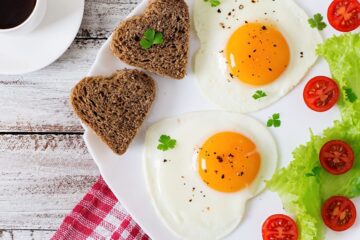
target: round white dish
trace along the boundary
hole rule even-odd
[[[25,33],[0,33],[0,74],[12,75],[29,73],[38,70],[47,66],[59,58],[68,48],[74,39],[79,29],[83,17],[84,9],[84,0],[47,0],[47,9],[44,17],[39,26],[31,32]]]
[[[155,240],[166,240],[178,239],[165,225],[157,215],[146,188],[142,160],[144,138],[146,130],[149,126],[158,120],[188,112],[208,110],[221,110],[203,96],[196,84],[190,64],[189,65],[187,78],[179,81],[165,78],[150,74],[157,81],[157,97],[151,112],[134,140],[125,155],[121,156],[115,155],[86,125],[84,138],[89,151],[97,164],[103,177],[121,203],[150,237]],[[325,113],[317,113],[310,110],[305,106],[302,97],[302,92],[307,79],[317,75],[331,75],[325,60],[319,60],[314,68],[309,72],[304,81],[286,96],[276,103],[265,109],[249,115],[264,123],[275,113],[281,113],[282,127],[275,129],[270,129],[277,142],[280,156],[280,166],[285,166],[292,160],[291,153],[296,147],[308,141],[310,137],[310,127],[316,135],[321,133],[323,129],[332,125],[332,121],[339,118],[339,110],[335,108]],[[245,217],[236,230],[225,239],[229,240],[248,239],[261,240],[261,226],[263,222],[269,215],[284,212],[281,202],[276,193],[267,191],[248,202]],[[88,75],[106,75],[124,67],[131,68],[113,56],[109,48],[109,39],[101,49],[91,70]],[[325,11],[331,0],[320,1],[304,0],[295,0],[311,16],[319,12],[325,15]],[[327,231],[326,236],[327,240],[345,239],[350,240],[360,239],[360,225],[359,220],[355,226],[346,232],[338,233]],[[198,45],[194,32],[191,32],[191,56],[197,51]],[[141,14],[149,0],[144,0],[129,16]],[[322,33],[324,38],[330,37],[337,32],[328,27]],[[188,0],[190,11],[194,0]],[[355,203],[360,204],[359,197]]]

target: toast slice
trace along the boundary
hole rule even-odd
[[[101,76],[91,77],[87,77],[82,80],[73,88],[70,99],[74,111],[79,118],[87,125],[117,154],[124,154],[146,117],[154,100],[156,91],[154,80],[144,73],[138,70],[125,70],[118,71],[112,75],[107,77]]]
[[[122,22],[115,31],[112,36],[111,49],[114,55],[127,64],[161,75],[177,79],[181,79],[185,77],[188,60],[189,48],[190,25],[189,10],[187,5],[184,0],[152,0],[147,8],[141,16],[134,16]],[[144,37],[144,33],[150,29],[163,34],[163,43],[154,45],[148,49],[144,49],[140,44],[141,39]]]

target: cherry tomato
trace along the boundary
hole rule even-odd
[[[330,24],[333,27],[337,30],[343,32],[348,32],[354,30],[359,27],[360,23],[360,3],[356,0],[334,0],[329,7],[328,10],[327,16]]]
[[[296,222],[291,218],[285,215],[280,214],[276,214],[269,217],[264,223],[262,227],[262,232],[263,240],[297,240],[298,238],[298,230]]]
[[[311,109],[318,112],[324,112],[328,110],[334,106],[338,100],[339,96],[339,89],[337,83],[333,80],[327,77],[323,76],[318,76],[313,78],[309,81],[305,87],[303,95],[306,105]]]
[[[344,174],[352,168],[354,160],[354,153],[350,145],[343,141],[339,140],[334,140],[328,142],[321,148],[319,156],[320,162],[324,169],[325,169],[330,173],[336,175]]]
[[[326,226],[335,231],[344,231],[348,229],[355,223],[356,215],[356,210],[355,206],[351,200],[345,197],[341,196],[335,196],[330,198],[323,204],[322,211],[322,217],[324,222]]]

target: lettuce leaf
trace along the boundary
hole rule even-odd
[[[349,33],[339,36],[335,36],[329,39],[323,44],[318,47],[317,54],[325,58],[329,64],[333,78],[337,81],[342,92],[339,103],[339,105],[344,119],[360,118],[359,114],[360,112],[360,33],[353,34]],[[351,89],[357,97],[357,100],[353,103],[347,100],[346,91],[347,88]]]
[[[342,91],[341,97],[339,105],[343,120],[334,122],[334,126],[325,130],[321,136],[316,136],[311,133],[311,138],[309,142],[304,145],[298,147],[293,153],[293,161],[285,168],[279,169],[267,184],[269,189],[278,193],[282,199],[285,209],[289,212],[295,215],[300,231],[300,240],[317,240],[324,239],[324,228],[321,216],[321,207],[323,202],[328,198],[334,195],[342,195],[352,198],[360,195],[360,161],[356,161],[353,168],[347,173],[339,176],[335,176],[328,173],[321,167],[318,159],[318,155],[321,148],[327,141],[335,139],[343,140],[352,145],[355,155],[355,159],[360,159],[360,43],[360,38],[359,34],[345,34],[341,36],[336,36],[328,40],[317,48],[317,53],[328,61],[333,77],[338,83]],[[358,98],[356,101],[350,102],[346,95],[345,88],[350,88]]]
[[[316,152],[311,141],[305,145],[298,147],[293,153],[294,159],[287,168],[284,168],[277,171],[273,177],[267,184],[269,189],[278,193],[282,199],[285,210],[297,216],[296,217],[300,231],[301,240],[317,240],[322,238],[323,232],[318,230],[323,229],[321,217],[318,212],[321,206],[320,197],[320,185],[318,179],[315,177],[306,176],[307,173],[311,173],[312,171],[319,164],[314,159]]]

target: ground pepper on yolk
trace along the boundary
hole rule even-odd
[[[257,23],[247,23],[236,30],[229,39],[226,47],[225,54],[231,77],[235,77],[242,82],[255,86],[262,86],[271,83],[279,78],[281,74],[285,71],[290,61],[290,50],[286,40],[282,34],[275,28],[269,25]]]
[[[260,169],[261,159],[260,155],[256,148],[256,145],[248,138],[239,133],[231,132],[222,132],[214,135],[208,139],[203,145],[198,155],[198,171],[203,181],[210,187],[221,192],[237,192],[249,186],[256,178]]]

